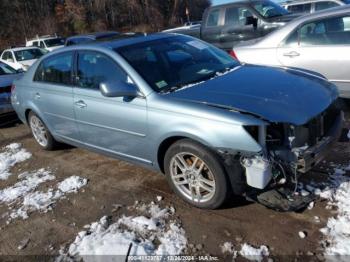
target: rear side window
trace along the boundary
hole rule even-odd
[[[69,53],[65,53],[53,56],[46,59],[42,61],[37,70],[35,74],[34,81],[52,83],[66,85],[71,85],[71,75],[72,67],[73,55],[70,51]]]
[[[321,2],[316,2],[315,5],[315,11],[318,11],[334,7],[338,6],[338,4],[334,2],[330,1],[325,1]]]
[[[310,3],[308,4],[292,5],[287,8],[288,10],[289,11],[293,13],[310,13],[311,11],[311,5]]]
[[[77,85],[82,88],[99,89],[100,83],[105,82],[115,82],[119,81],[128,82],[128,76],[112,59],[105,55],[97,52],[85,51],[87,52],[79,52],[78,61],[78,80]]]
[[[220,9],[217,9],[210,11],[209,16],[208,14],[207,26],[217,26],[219,25]]]
[[[39,47],[39,42],[38,41],[34,41],[32,45],[32,46]]]

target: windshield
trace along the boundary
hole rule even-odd
[[[32,49],[28,49],[17,51],[14,52],[15,56],[17,61],[23,61],[37,59],[44,55],[45,53],[44,51],[38,48],[34,48]]]
[[[65,40],[62,38],[54,38],[52,39],[44,40],[45,43],[47,48],[54,47],[64,45]]]
[[[255,10],[261,15],[266,18],[269,18],[281,16],[289,14],[289,12],[285,9],[279,5],[270,1],[264,1],[253,5]]]
[[[239,65],[237,61],[232,58],[225,52],[203,42],[189,37],[181,36],[176,36],[152,41],[144,42],[129,46],[119,48],[115,50],[123,56],[148,83],[156,92],[164,92],[173,91],[184,86],[207,80],[215,76],[219,73],[223,73]]]
[[[0,63],[0,75],[4,75],[15,74],[17,73],[16,70],[11,67],[10,66],[3,63]]]

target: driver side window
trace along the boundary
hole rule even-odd
[[[231,7],[226,10],[225,17],[225,25],[238,26],[242,26],[246,25],[247,16],[248,17],[253,17],[253,15],[249,9],[241,7]]]
[[[117,65],[115,61],[103,54],[96,52],[87,51],[85,52],[80,52],[78,58],[78,76],[77,85],[82,88],[94,89],[99,90],[99,85],[103,82],[116,82],[120,81],[125,82],[129,82],[131,81],[127,74]]]

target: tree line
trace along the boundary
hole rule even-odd
[[[0,0],[0,47],[5,48],[11,45],[17,45],[24,44],[26,38],[30,38],[39,35],[53,34],[56,33],[63,36],[106,30],[111,30],[125,32],[131,31],[138,32],[156,32],[166,28],[184,23],[188,18],[191,20],[201,20],[203,12],[210,4],[210,0]]]

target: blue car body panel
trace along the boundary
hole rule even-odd
[[[159,149],[163,142],[174,137],[184,137],[191,138],[217,151],[260,153],[263,147],[246,131],[245,126],[263,126],[273,122],[280,122],[301,125],[327,108],[337,97],[336,88],[324,79],[292,70],[244,65],[232,72],[189,88],[166,94],[156,93],[138,73],[114,49],[121,46],[170,37],[170,34],[157,34],[145,37],[138,37],[107,43],[74,46],[60,49],[46,55],[28,70],[24,77],[16,82],[16,92],[12,97],[13,106],[22,121],[26,123],[26,112],[32,110],[42,119],[55,138],[60,141],[83,147],[160,170],[162,165],[159,161],[158,155]],[[33,82],[33,77],[40,61],[50,56],[65,52],[73,52],[79,50],[94,50],[108,55],[126,72],[144,96],[132,99],[104,97],[98,90],[84,90],[74,86],[58,86],[50,84]],[[78,108],[74,105],[82,100],[87,104],[86,108]]]

